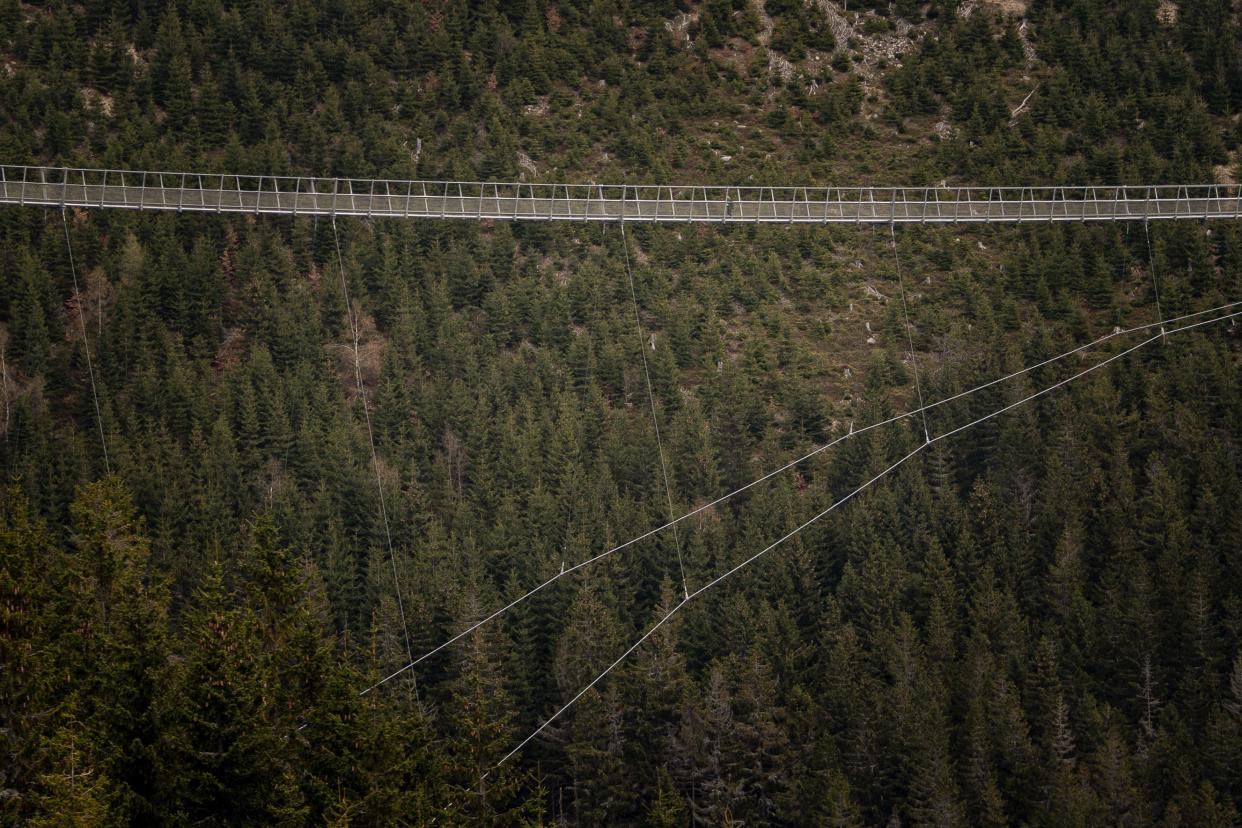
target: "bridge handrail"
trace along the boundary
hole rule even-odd
[[[0,202],[23,204],[71,204],[77,206],[296,214],[309,212],[408,217],[612,220],[705,221],[943,221],[1128,220],[1242,217],[1242,187],[1231,184],[980,186],[951,185],[861,186],[616,184],[504,181],[467,181],[266,175],[63,167],[0,164]]]
[[[650,190],[653,194],[647,200],[656,200],[655,190],[681,191],[685,194],[681,201],[705,200],[695,194],[718,194],[720,202],[730,193],[742,196],[751,192],[755,198],[741,200],[776,201],[823,201],[822,196],[838,195],[837,201],[850,203],[858,201],[845,196],[875,194],[877,202],[890,202],[895,194],[899,203],[903,194],[968,195],[963,201],[989,202],[1002,201],[1050,201],[1053,193],[1078,201],[1146,200],[1150,191],[1154,198],[1236,198],[1240,185],[1218,183],[1146,185],[1021,185],[1017,186],[923,185],[843,186],[837,185],[730,185],[615,183],[585,183],[372,178],[166,171],[111,168],[85,168],[0,164],[0,180],[12,184],[23,183],[78,186],[120,185],[137,187],[145,176],[147,188],[181,189],[181,181],[202,182],[203,186],[191,189],[217,190],[223,180],[227,191],[296,193],[300,187],[327,185],[335,181],[358,196],[373,194],[373,188],[398,185],[406,189],[390,195],[404,197],[411,187],[440,187],[440,191],[426,195],[437,197],[476,198],[481,188],[487,198],[499,187],[514,193],[523,189],[522,199],[548,199],[556,193],[575,192],[572,197],[585,200],[592,191],[594,199],[622,200],[623,194]],[[1116,194],[1117,199],[1088,197],[1092,195]],[[985,193],[987,198],[973,197]]]

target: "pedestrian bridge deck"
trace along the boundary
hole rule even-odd
[[[1242,216],[1242,187],[1231,185],[1094,186],[1078,187],[777,187],[461,182],[258,176],[16,166],[0,166],[0,203],[37,206],[200,212],[438,219],[576,221],[883,224],[894,223],[987,223],[1237,219]]]

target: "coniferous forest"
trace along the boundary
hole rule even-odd
[[[1242,301],[1242,224],[1226,222],[909,226],[660,225],[241,216],[0,206],[0,820],[11,825],[829,825],[1234,826],[1242,822],[1242,329],[1232,319],[1168,335],[1057,389],[926,447],[855,497],[689,602],[682,601],[895,464],[926,441],[921,417],[865,427],[1003,377],[1118,331],[1150,325],[926,411],[932,438],[1018,402],[1158,334],[1160,321]],[[1228,184],[1242,177],[1242,8],[1226,0],[134,0],[0,1],[0,163],[127,169],[452,180],[809,185]],[[394,672],[555,575],[694,510],[693,516],[580,568],[394,677]],[[668,618],[602,680],[578,694],[662,619]],[[719,504],[708,504],[799,458],[803,460]],[[573,705],[503,763],[528,735],[573,699]]]

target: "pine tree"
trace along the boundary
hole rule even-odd
[[[686,823],[686,809],[684,800],[676,790],[668,772],[662,768],[658,772],[656,788],[656,795],[648,807],[646,814],[647,823],[655,828],[678,828]]]
[[[264,721],[270,713],[266,690],[272,678],[262,656],[259,622],[249,608],[235,606],[236,596],[225,587],[221,563],[213,563],[196,595],[196,605],[188,616],[184,660],[177,672],[174,692],[168,700],[167,722],[170,763],[165,769],[164,807],[193,821],[208,819],[230,824],[258,821],[291,803],[279,801],[271,780],[279,778],[282,766],[276,737]]]
[[[537,810],[538,802],[524,797],[529,778],[513,761],[497,766],[510,750],[519,733],[513,726],[514,711],[500,668],[504,643],[493,627],[483,627],[466,637],[460,652],[457,678],[451,683],[450,730],[451,734],[449,781],[465,821],[478,826],[502,825],[519,821]],[[470,612],[466,617],[474,617],[478,613]]]
[[[46,770],[39,775],[37,786],[30,799],[31,809],[25,824],[42,828],[54,826],[73,826],[83,828],[113,824],[119,814],[114,805],[118,795],[100,763],[92,761],[88,752],[89,740],[85,738],[79,723],[70,721],[44,741],[41,750]]]
[[[29,818],[34,810],[29,801],[37,787],[39,774],[62,772],[59,766],[49,770],[39,750],[40,740],[52,738],[55,720],[48,721],[48,711],[57,712],[65,702],[63,691],[64,662],[74,643],[70,640],[59,641],[56,594],[65,578],[63,562],[47,526],[33,514],[28,499],[12,487],[0,499],[0,603],[5,609],[0,615],[0,655],[6,668],[0,672],[0,742],[7,758],[0,770],[0,787],[13,793],[5,797],[0,815],[14,822]],[[65,750],[52,752],[59,765]]]
[[[14,315],[12,320],[13,332],[13,344],[18,366],[29,375],[40,374],[47,366],[50,358],[51,346],[49,327],[44,307],[38,295],[38,289],[33,280],[40,277],[32,274],[27,276],[19,299],[14,308]]]
[[[157,781],[162,757],[161,689],[167,679],[167,595],[148,573],[149,542],[130,495],[118,477],[111,476],[83,487],[71,505],[75,551],[70,563],[73,579],[71,590],[78,605],[82,626],[79,668],[85,673],[83,714],[99,743],[100,768],[117,787],[117,807],[136,820],[152,819],[159,813]]]
[[[625,726],[626,756],[633,762],[644,764],[659,756],[659,765],[667,768],[675,732],[681,720],[682,710],[693,687],[684,655],[680,650],[679,643],[683,635],[684,616],[673,613],[680,597],[668,578],[661,583],[659,604],[650,612],[649,624],[653,625],[667,619],[634,655],[632,663],[621,673],[618,682],[624,688],[623,697],[628,700]],[[662,796],[657,787],[654,796]]]

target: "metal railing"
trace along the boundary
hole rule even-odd
[[[1242,186],[1217,184],[1132,186],[1026,187],[794,187],[428,181],[267,176],[0,165],[0,204],[200,212],[442,219],[584,221],[774,223],[990,223],[1199,219],[1236,219],[1242,216]]]

